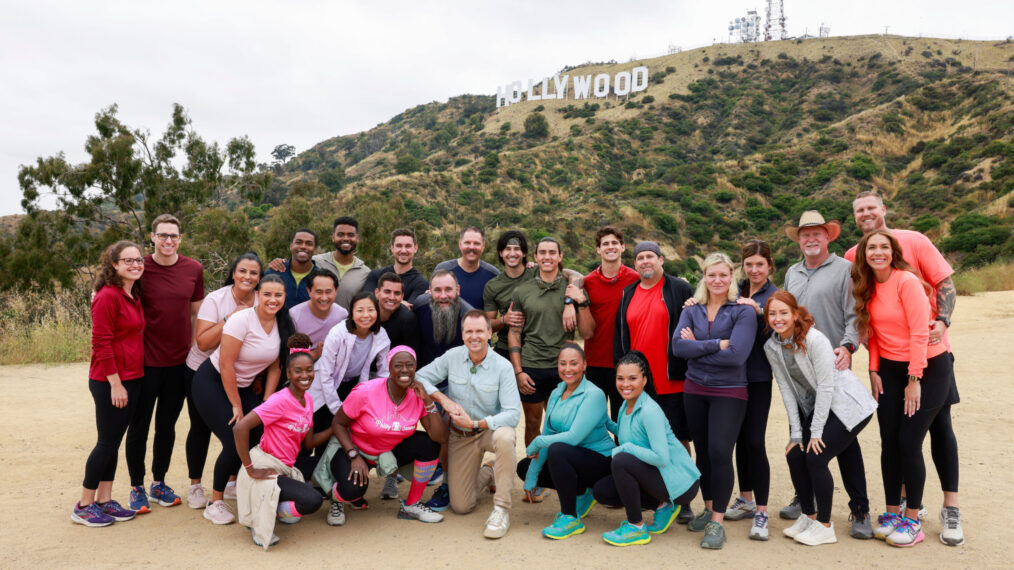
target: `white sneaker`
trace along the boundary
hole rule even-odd
[[[492,513],[487,519],[484,534],[486,538],[496,539],[501,538],[507,534],[510,526],[509,516],[509,511],[499,506],[494,506]]]
[[[346,522],[346,516],[344,510],[344,506],[342,502],[331,499],[330,507],[326,519],[327,524],[330,526],[343,526]]]
[[[836,543],[837,539],[832,522],[830,527],[826,527],[822,524],[818,522],[813,522],[808,528],[794,537],[795,541],[808,546],[815,546]]]
[[[421,501],[417,501],[414,505],[406,505],[402,502],[398,514],[399,519],[417,520],[426,523],[440,523],[443,519],[443,515],[434,511]]]
[[[768,526],[769,518],[767,512],[763,511],[757,511],[753,517],[753,524],[749,533],[749,538],[753,540],[767,541],[769,538],[769,530]]]
[[[381,494],[382,500],[394,499],[398,499],[399,497],[397,474],[387,475]]]
[[[224,500],[236,500],[236,481],[228,481],[226,487],[224,490]]]
[[[784,535],[790,538],[794,538],[799,534],[806,530],[810,525],[814,523],[814,520],[809,518],[805,514],[801,514],[791,526],[783,530]]]
[[[205,496],[204,489],[202,485],[199,483],[190,486],[188,494],[188,506],[193,509],[201,509],[207,507],[207,500]]]
[[[943,544],[951,546],[958,546],[963,545],[965,541],[962,529],[960,511],[958,507],[949,507],[943,506],[940,512],[940,519],[943,528],[940,536],[940,540]]]
[[[236,518],[230,507],[222,500],[210,502],[204,510],[203,517],[218,525],[227,525],[235,522]]]

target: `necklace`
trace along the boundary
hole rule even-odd
[[[395,407],[399,406],[405,398],[405,393],[400,400],[395,397],[391,390],[389,380],[386,386],[387,388],[388,394],[391,400],[395,405]]]

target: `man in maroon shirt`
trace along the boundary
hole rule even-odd
[[[144,377],[137,410],[126,434],[125,454],[131,481],[130,508],[141,513],[149,512],[148,498],[144,487],[145,457],[149,428],[154,413],[155,419],[155,432],[153,444],[151,499],[162,506],[174,506],[182,501],[164,481],[169,465],[175,440],[175,426],[185,399],[184,375],[185,363],[193,338],[197,312],[204,297],[203,269],[200,263],[177,253],[182,237],[180,221],[172,215],[162,214],[152,222],[151,238],[154,245],[154,253],[146,256],[141,298],[145,318],[144,345]]]
[[[600,258],[600,265],[584,278],[584,288],[587,292],[593,324],[592,333],[586,336],[586,331],[580,331],[585,341],[585,352],[587,356],[586,377],[606,393],[608,398],[611,417],[615,421],[622,401],[616,388],[615,364],[613,358],[613,341],[616,314],[625,288],[641,279],[636,271],[622,264],[621,257],[625,247],[624,236],[618,228],[606,226],[599,229],[596,234],[596,250]]]

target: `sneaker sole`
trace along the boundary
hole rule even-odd
[[[593,500],[584,511],[583,513],[579,513],[579,518],[583,519],[583,518],[587,517],[590,513],[593,507],[597,504],[597,500]]]
[[[586,528],[583,524],[581,527],[579,527],[564,535],[556,535],[548,534],[543,530],[543,536],[549,539],[558,540],[562,540],[585,532]]]
[[[673,514],[661,529],[654,529],[648,528],[647,531],[651,534],[661,534],[666,532],[671,526],[677,517],[678,515],[678,510],[673,512]]]
[[[949,541],[942,536],[942,533],[939,537],[941,543],[948,546],[959,546],[964,545],[965,541],[964,537],[961,538],[959,542]]]
[[[107,515],[110,516],[116,522],[126,522],[131,520],[136,517],[136,512],[135,515],[133,515],[126,517],[119,517],[112,515]]]
[[[889,540],[885,541],[890,545],[903,548],[911,547],[923,541],[924,539],[924,534],[921,530],[913,541],[909,543],[905,544],[896,543]]]
[[[724,540],[717,545],[713,545],[702,541],[700,545],[702,549],[721,550],[724,546],[725,542]]]
[[[849,535],[852,538],[862,540],[869,540],[874,538],[872,531],[868,534],[850,530]]]
[[[226,521],[218,521],[209,516],[206,511],[203,515],[203,517],[211,522],[216,525],[224,525],[233,524],[236,520]]]
[[[837,538],[835,537],[828,539],[824,539],[820,541],[814,542],[805,542],[799,539],[798,535],[794,539],[795,542],[805,545],[810,546],[816,546],[828,544],[833,544],[837,542]]]
[[[103,527],[112,525],[116,521],[112,521],[100,523],[96,523],[80,517],[72,512],[71,518],[72,522],[76,524],[80,524],[89,527]]]
[[[613,546],[622,547],[630,546],[647,544],[651,542],[651,536],[646,536],[648,537],[627,542],[615,542],[603,537],[603,540],[607,543]]]
[[[424,520],[421,518],[415,517],[411,515],[399,511],[397,518],[403,520],[412,520],[428,524],[434,524],[439,523],[443,521],[442,517],[438,520]]]
[[[768,536],[770,535],[762,535],[751,533],[748,537],[749,539],[759,541],[768,541],[770,537]]]
[[[448,510],[449,506],[450,505],[438,506],[431,505],[427,503],[427,507],[434,511],[438,512],[442,512]]]
[[[188,507],[192,509],[204,509],[207,505],[207,501],[204,502],[200,504],[188,501]]]
[[[779,517],[784,520],[791,520],[793,521],[798,519],[801,514],[801,509],[797,509],[795,512],[795,516],[789,516],[788,517],[789,513],[783,509],[779,513]]]
[[[130,509],[135,511],[138,514],[146,514],[150,512],[150,510],[149,506],[142,506],[136,509],[131,506]]]
[[[326,520],[326,524],[329,526],[334,527],[340,527],[345,525],[347,521],[343,520],[339,522],[334,522],[330,520]]]
[[[165,501],[158,499],[152,500],[157,504],[163,507],[170,507],[175,506],[181,504],[182,500],[178,497],[173,501]]]

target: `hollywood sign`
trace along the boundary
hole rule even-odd
[[[627,71],[622,71],[612,75],[604,73],[595,75],[590,74],[581,76],[557,75],[551,77],[543,78],[538,82],[533,79],[528,79],[526,88],[520,80],[497,87],[496,106],[498,108],[521,102],[522,100],[533,101],[568,98],[568,94],[572,91],[573,99],[586,99],[590,97],[605,98],[612,93],[619,97],[646,90],[649,82],[648,67],[640,66]]]

